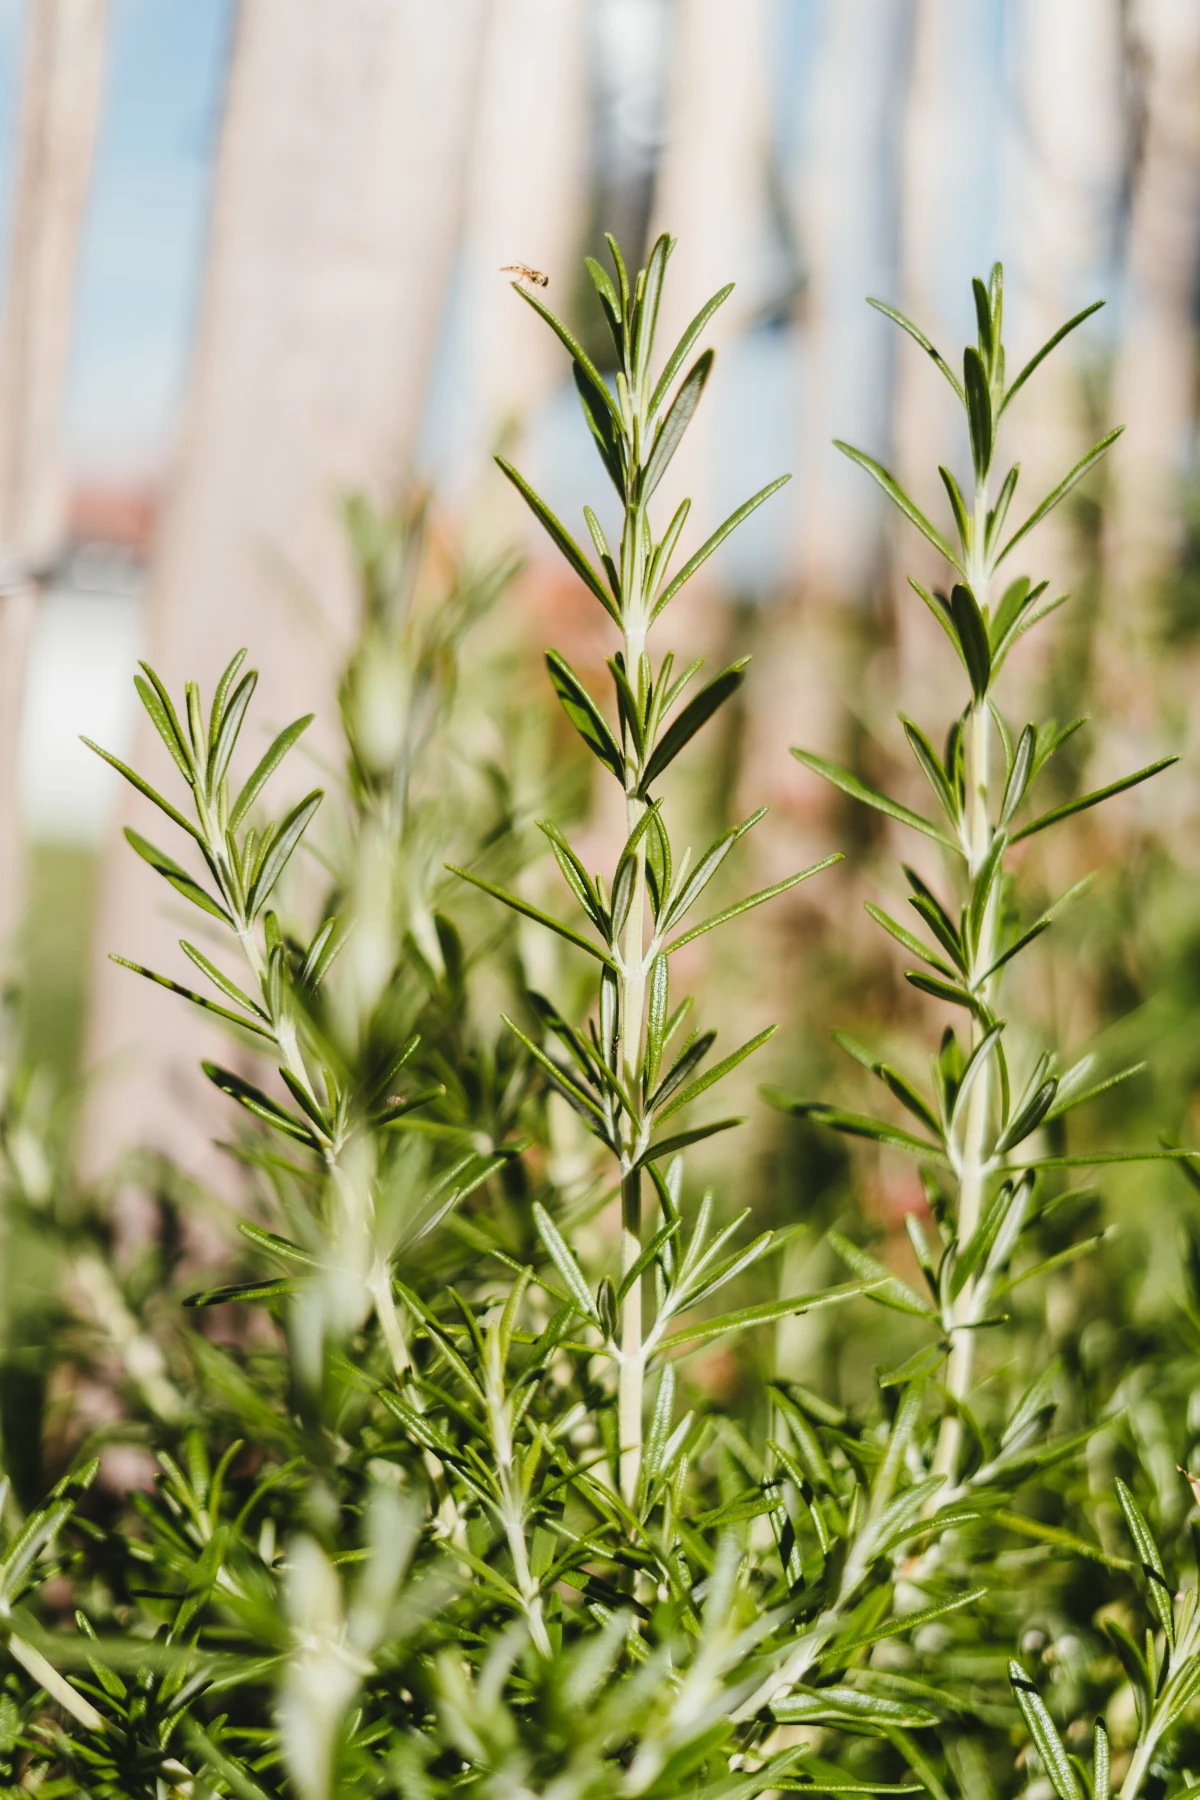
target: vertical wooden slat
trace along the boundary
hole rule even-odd
[[[0,598],[0,944],[5,944],[21,913],[23,863],[16,772],[22,689],[34,610],[36,579],[60,550],[65,518],[66,474],[62,428],[77,262],[103,79],[107,0],[30,0],[18,123],[16,180],[0,336],[0,546],[3,550]]]
[[[487,6],[477,0],[241,0],[216,176],[208,264],[185,425],[149,581],[149,658],[175,691],[190,676],[210,693],[220,667],[243,644],[263,677],[255,707],[258,732],[311,709],[330,720],[336,671],[355,619],[355,591],[337,514],[339,495],[360,486],[386,497],[409,470],[438,343],[439,327],[459,227]],[[115,835],[104,866],[92,985],[88,1060],[95,1074],[85,1137],[89,1164],[100,1168],[130,1142],[166,1149],[193,1170],[207,1166],[214,1108],[196,1062],[214,1041],[198,1017],[105,960],[112,950],[176,973],[184,966],[176,942],[185,924],[161,884]],[[174,770],[147,724],[134,749],[138,766],[170,788]],[[120,816],[161,842],[160,817],[133,795]],[[300,760],[278,786],[318,779]],[[246,756],[261,754],[262,740],[251,731]]]

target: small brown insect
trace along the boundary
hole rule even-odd
[[[547,287],[549,283],[549,278],[546,274],[522,264],[503,265],[501,272],[510,272],[515,274],[518,278],[538,287]]]

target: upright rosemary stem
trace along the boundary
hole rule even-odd
[[[987,1168],[987,1137],[992,1108],[992,1065],[990,1059],[979,1072],[971,1090],[963,1136],[956,1232],[960,1246],[970,1241],[982,1215]],[[981,874],[994,838],[988,805],[990,762],[990,719],[986,697],[976,697],[970,714],[967,747],[968,813],[968,886],[972,891]],[[947,1387],[955,1402],[964,1403],[971,1388],[974,1362],[977,1282],[973,1277],[966,1282],[953,1306]],[[932,1471],[945,1477],[952,1487],[956,1479],[963,1435],[960,1415],[956,1409],[943,1415]],[[989,969],[997,957],[998,883],[993,882],[982,920],[972,977]],[[976,495],[976,534],[981,536],[987,501],[986,489],[981,486]],[[981,605],[986,604],[987,569],[972,570],[976,595]],[[977,1047],[985,1031],[977,1018],[972,1020],[971,1049]],[[990,982],[980,990],[980,998],[987,1000]]]
[[[543,1656],[550,1657],[552,1650],[546,1626],[539,1584],[531,1573],[518,1477],[514,1464],[510,1409],[504,1392],[503,1373],[496,1358],[490,1357],[486,1374],[486,1404],[496,1462],[505,1535],[513,1563],[515,1578],[534,1645]]]
[[[633,1281],[621,1305],[618,1404],[621,1493],[627,1504],[633,1505],[639,1484],[642,1449],[644,1358],[641,1281]],[[644,837],[636,849],[634,889],[622,949],[623,972],[618,1013],[617,1068],[631,1095],[636,1094],[641,1045],[645,991],[644,946],[645,850]],[[641,1171],[625,1166],[621,1182],[621,1275],[627,1276],[641,1255]],[[645,642],[644,629],[627,624],[625,632],[626,670],[635,685]],[[631,834],[642,818],[646,803],[629,793],[626,800],[626,831]],[[638,1121],[630,1119],[626,1164],[632,1163],[640,1152]]]

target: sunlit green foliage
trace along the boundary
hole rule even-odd
[[[100,1502],[90,1444],[43,1502],[28,1457],[0,1509],[0,1767],[11,1791],[120,1797],[368,1795],[745,1800],[774,1791],[985,1797],[1035,1779],[1062,1800],[1107,1800],[1118,1763],[1123,1795],[1189,1793],[1190,1704],[1200,1677],[1193,1588],[1176,1597],[1150,1523],[1095,1449],[1117,1416],[1070,1417],[1078,1392],[1054,1360],[1030,1369],[1025,1299],[1093,1249],[1092,1193],[1064,1186],[1072,1156],[1060,1120],[1124,1076],[1027,1048],[1003,1007],[1005,974],[1059,913],[1023,917],[1012,848],[1166,765],[1038,811],[1033,784],[1076,726],[1010,726],[994,691],[1012,643],[1061,603],[1024,575],[995,592],[997,568],[1110,444],[1106,438],[1006,537],[1016,472],[991,488],[1000,415],[1047,351],[1006,382],[1000,272],[976,287],[979,333],[958,375],[905,319],[964,404],[974,476],[971,504],[943,469],[957,540],[947,539],[877,463],[850,451],[953,567],[950,592],[916,590],[956,648],[968,683],[943,745],[902,721],[938,812],[919,815],[826,760],[796,752],[810,768],[935,847],[938,871],[905,870],[922,935],[871,907],[917,964],[908,981],[967,1021],[941,1038],[928,1090],[847,1036],[840,1041],[909,1116],[906,1120],[771,1094],[789,1112],[917,1160],[930,1218],[909,1217],[915,1280],[841,1230],[827,1234],[850,1279],[793,1293],[787,1255],[808,1221],[748,1234],[754,1194],[696,1194],[691,1148],[740,1121],[709,1115],[709,1091],[770,1037],[759,1030],[721,1055],[671,978],[674,953],[827,867],[835,856],[711,912],[700,901],[761,810],[694,854],[678,840],[669,772],[748,677],[742,658],[701,684],[699,662],[658,647],[666,613],[686,645],[686,584],[776,481],[681,556],[688,502],[662,520],[652,502],[712,371],[700,341],[722,289],[660,363],[654,333],[672,246],[664,236],[637,277],[588,265],[616,355],[613,387],[539,296],[517,286],[562,342],[621,520],[612,544],[588,507],[589,554],[513,466],[501,464],[613,628],[605,698],[555,649],[545,663],[565,718],[623,795],[624,827],[608,878],[590,872],[559,818],[542,821],[563,904],[534,889],[511,769],[470,770],[462,752],[463,636],[507,586],[507,564],[432,581],[423,568],[424,511],[349,514],[363,585],[363,630],[340,687],[345,756],[334,793],[267,814],[268,783],[310,721],[286,727],[250,773],[231,777],[257,678],[235,656],[207,707],[194,685],[177,702],[149,668],[137,684],[182,785],[165,794],[117,763],[172,827],[181,861],[132,832],[132,847],[199,919],[181,947],[200,983],[128,966],[228,1024],[234,1048],[208,1076],[238,1110],[229,1154],[243,1184],[242,1244],[220,1284],[191,1291],[169,1261],[154,1289],[113,1259],[92,1214],[58,1218],[34,1086],[10,1081],[2,1115],[7,1230],[54,1218],[93,1316],[123,1348],[124,1437],[153,1459],[153,1480]],[[910,1337],[854,1410],[771,1368],[773,1327],[801,1315],[855,1317],[868,1365],[881,1306]],[[1073,1715],[1131,1687],[1137,1724],[1063,1732],[1027,1662],[1048,1640],[1041,1621],[1083,1613],[1091,1636],[1054,1639]],[[556,1186],[550,1109],[565,1101],[589,1136],[589,1180]],[[547,932],[563,979],[556,997],[531,989],[511,917]],[[753,1343],[757,1371],[727,1404],[704,1372],[704,1351]],[[1200,1312],[1183,1311],[1168,1381],[1200,1339]]]

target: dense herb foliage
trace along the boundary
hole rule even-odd
[[[613,628],[605,698],[555,649],[545,663],[567,721],[621,791],[625,818],[608,879],[592,874],[558,820],[539,827],[564,884],[558,908],[530,883],[531,847],[512,769],[469,767],[458,726],[478,703],[461,643],[513,570],[430,571],[425,510],[349,513],[363,588],[363,630],[340,689],[345,756],[335,797],[314,790],[277,818],[263,814],[267,784],[311,721],[283,730],[246,777],[231,777],[257,680],[235,656],[207,708],[192,684],[179,705],[149,668],[137,685],[178,778],[172,797],[116,762],[176,833],[182,862],[133,831],[130,844],[201,923],[181,945],[199,984],[128,964],[230,1027],[232,1052],[206,1073],[236,1108],[241,1248],[221,1284],[190,1292],[179,1248],[146,1271],[113,1262],[101,1216],[46,1159],[36,1085],[14,1077],[4,1091],[5,1224],[12,1246],[65,1245],[78,1306],[123,1354],[106,1376],[125,1406],[43,1500],[40,1464],[13,1436],[22,1302],[7,1286],[0,1630],[8,1664],[0,1701],[0,1763],[10,1791],[123,1797],[368,1795],[745,1800],[774,1791],[985,1797],[1021,1787],[1071,1800],[1189,1793],[1190,1705],[1200,1680],[1194,1565],[1171,1514],[1169,1551],[1189,1572],[1179,1596],[1133,1486],[1108,1476],[1122,1403],[1046,1357],[1028,1300],[1097,1245],[1071,1225],[1095,1204],[1065,1173],[1079,1162],[1180,1156],[1174,1149],[1072,1154],[1060,1121],[1129,1073],[1060,1062],[1004,1011],[1005,977],[1067,902],[1026,919],[1012,849],[1166,765],[1039,812],[1037,777],[1076,728],[1010,724],[995,691],[1012,645],[1060,604],[1035,580],[996,573],[1113,441],[1107,437],[1011,532],[1016,470],[994,486],[996,432],[1006,406],[1079,314],[1009,383],[1003,357],[1001,272],[975,288],[979,330],[959,377],[906,319],[965,407],[974,483],[970,505],[946,468],[952,542],[870,457],[848,449],[951,565],[949,593],[913,586],[957,651],[967,683],[940,750],[917,722],[902,727],[939,810],[930,818],[802,750],[807,766],[933,846],[938,865],[904,869],[922,936],[872,904],[873,915],[917,964],[908,981],[966,1023],[943,1033],[928,1091],[848,1037],[841,1041],[916,1123],[770,1094],[786,1111],[917,1160],[928,1205],[907,1218],[918,1283],[840,1232],[828,1235],[850,1279],[809,1292],[786,1292],[793,1226],[748,1235],[749,1196],[697,1195],[683,1153],[741,1121],[711,1115],[709,1090],[766,1042],[767,1030],[720,1053],[671,978],[675,952],[826,868],[835,856],[736,901],[705,898],[760,810],[693,855],[674,825],[670,772],[748,677],[740,660],[705,681],[688,653],[658,648],[667,609],[723,541],[780,483],[753,496],[681,561],[688,502],[661,520],[653,501],[713,369],[701,335],[729,289],[712,297],[662,363],[654,336],[672,245],[664,236],[637,277],[588,264],[617,359],[613,389],[541,296],[516,286],[562,342],[621,520],[613,543],[588,507],[588,553],[512,466],[501,465]],[[844,1307],[870,1361],[874,1307],[900,1316],[912,1340],[853,1411],[770,1368],[776,1324]],[[96,1479],[95,1453],[115,1437],[155,1455],[155,1480],[120,1498]],[[723,1404],[698,1352],[750,1346],[737,1403]],[[1191,1307],[1160,1377],[1183,1395],[1200,1322]],[[522,933],[546,933],[558,996],[532,987]],[[561,1149],[563,1104],[580,1133],[569,1178]],[[177,1219],[182,1189],[157,1170],[164,1213]]]

